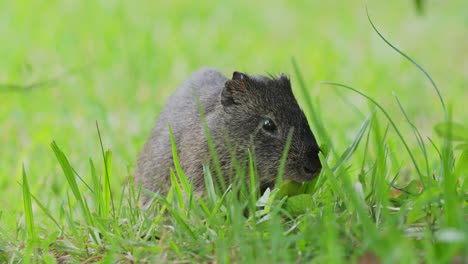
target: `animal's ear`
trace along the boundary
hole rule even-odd
[[[247,74],[235,71],[233,75],[231,80],[226,81],[221,95],[221,102],[224,107],[227,107],[233,105],[240,105],[243,100],[248,88],[248,82],[250,78]]]
[[[278,79],[282,84],[290,88],[291,86],[290,80],[288,76],[283,73],[281,73]]]
[[[233,72],[232,80],[242,81],[246,81],[248,78],[248,76],[246,74],[236,71]]]

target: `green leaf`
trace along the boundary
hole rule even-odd
[[[291,215],[295,216],[300,215],[305,213],[313,208],[312,198],[312,194],[301,194],[294,196],[287,199],[285,206],[285,208]]]
[[[303,194],[305,190],[305,184],[290,180],[284,180],[280,186],[279,191],[276,198],[279,199],[283,198],[284,196],[288,196],[290,197],[295,196],[301,194]]]
[[[465,126],[461,124],[454,122],[442,122],[434,126],[434,128],[438,136],[451,140],[458,141],[468,141],[468,127]]]

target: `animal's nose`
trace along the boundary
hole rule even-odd
[[[303,171],[305,175],[308,179],[311,179],[319,173],[322,167],[318,156],[318,150],[311,149],[306,152],[305,159],[303,167]]]
[[[306,164],[303,169],[306,175],[307,174],[314,174],[316,171],[317,170],[308,164]]]
[[[304,173],[307,178],[311,178],[315,176],[320,172],[321,168],[321,166],[319,162],[317,162],[318,164],[319,165],[313,164],[310,162],[306,162],[303,167],[303,169]]]

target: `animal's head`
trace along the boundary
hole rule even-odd
[[[265,186],[271,186],[276,179],[282,155],[288,141],[288,135],[292,129],[292,137],[284,171],[283,178],[305,183],[317,176],[321,168],[318,155],[319,148],[305,116],[298,104],[292,92],[290,80],[283,73],[278,77],[250,76],[239,72],[234,72],[231,80],[226,81],[221,97],[221,102],[225,112],[225,126],[234,145],[241,149],[250,147],[253,141],[257,168],[261,184]]]

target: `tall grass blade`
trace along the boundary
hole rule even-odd
[[[299,84],[302,97],[304,98],[307,106],[308,113],[310,113],[313,119],[312,125],[315,129],[314,128],[314,133],[318,140],[321,141],[332,149],[333,149],[333,145],[328,133],[326,131],[321,119],[319,117],[318,113],[313,104],[311,99],[307,88],[302,74],[296,61],[293,57],[292,62],[295,73]]]
[[[373,116],[375,112],[374,110],[372,113],[368,115],[362,124],[355,138],[352,143],[343,153],[340,157],[339,159],[339,163],[336,164],[332,169],[334,172],[350,159],[356,150],[360,143],[362,138],[364,135],[368,127],[369,127],[370,121]]]
[[[215,204],[218,199],[217,195],[216,194],[215,188],[211,172],[208,165],[204,165],[203,168],[205,184],[205,189],[208,200],[209,202]]]
[[[104,215],[107,217],[109,216],[110,212],[112,212],[112,216],[115,217],[115,208],[113,195],[111,187],[110,176],[111,175],[112,153],[111,151],[107,150],[104,154],[104,177],[100,178],[102,179],[102,198],[104,211]]]
[[[194,233],[190,227],[183,219],[178,213],[177,210],[174,209],[164,197],[160,197],[159,195],[156,195],[155,198],[157,200],[162,204],[166,206],[166,208],[169,212],[174,218],[175,221],[189,234],[192,239],[196,239],[195,233]]]
[[[457,187],[457,178],[455,178],[454,169],[454,163],[452,147],[452,140],[450,140],[452,133],[452,129],[451,122],[447,122],[448,123],[447,132],[448,137],[447,144],[443,146],[442,151],[442,185],[444,196],[444,214],[446,222],[446,226],[455,228],[460,227],[463,222],[463,218],[459,214],[460,212],[457,208],[458,201],[457,196],[458,196]],[[449,111],[449,117],[448,121],[450,121],[451,117],[451,113]]]
[[[286,143],[284,148],[283,151],[278,170],[278,173],[276,179],[276,186],[280,186],[278,184],[282,182],[283,174],[284,174],[284,170],[288,157],[289,150],[291,145],[292,137],[294,132],[294,128],[291,128],[288,133]]]
[[[183,210],[184,208],[185,210],[184,195],[180,186],[180,184],[176,177],[172,168],[170,168],[170,175],[171,185],[173,189],[174,191],[175,189],[175,193],[177,200],[178,204],[178,208]]]
[[[424,141],[418,129],[410,119],[397,96],[394,93],[394,96],[400,109],[404,116],[406,120],[410,125],[414,133],[424,158],[426,166],[426,174],[428,178],[430,174],[430,172],[428,157],[426,147],[424,143]],[[429,179],[427,182],[429,187],[433,184],[431,182]]]
[[[101,182],[97,174],[96,169],[92,160],[93,159],[89,159],[90,168],[91,172],[91,176],[93,184],[93,191],[95,206],[100,217],[105,217],[108,212],[110,211],[106,211],[105,202],[103,201],[102,190]]]
[[[31,197],[39,207],[46,215],[60,230],[63,234],[64,230],[63,228],[59,223],[52,215],[49,210],[47,210],[45,206],[33,195],[31,193]]]
[[[177,151],[176,144],[172,129],[169,123],[168,127],[170,136],[172,152],[174,165],[178,178],[179,181],[183,189],[185,196],[187,196],[188,200],[189,209],[190,211],[191,200],[192,202],[193,196],[192,185],[188,182],[187,178],[180,164],[180,163]],[[181,190],[179,185],[178,188],[179,186],[177,194],[178,192],[178,195]],[[171,168],[171,180],[172,178],[172,174],[174,173]],[[175,180],[176,182],[176,179],[172,179]],[[183,202],[183,199],[182,201],[179,202]]]
[[[366,11],[367,17],[371,25],[374,30],[384,42],[401,55],[409,61],[421,71],[427,78],[431,83],[436,92],[442,107],[444,114],[444,118],[446,121],[448,117],[446,107],[443,98],[439,89],[435,82],[425,69],[416,62],[410,57],[403,52],[388,41],[380,32],[376,27],[370,17],[369,11],[366,5]]]
[[[351,181],[345,171],[343,171],[343,174],[338,178],[342,180],[342,184],[339,184],[336,177],[331,169],[326,162],[324,156],[320,152],[319,156],[322,163],[322,169],[327,176],[330,181],[332,186],[335,190],[337,194],[339,194],[344,202],[351,208],[355,209],[359,220],[362,224],[364,233],[371,241],[376,239],[377,235],[377,230],[374,223],[371,220],[367,212],[366,206],[365,204],[359,195],[354,189]]]
[[[108,211],[108,205],[111,203],[113,216],[115,216],[115,208],[113,196],[110,183],[110,172],[111,158],[112,156],[110,151],[104,151],[104,148],[101,134],[98,122],[96,120],[96,127],[98,134],[100,145],[102,155],[104,164],[104,180],[103,185],[104,205],[103,205],[107,213]]]
[[[57,145],[55,141],[51,142],[51,146],[55,154],[57,159],[61,166],[68,183],[72,192],[76,199],[79,204],[83,214],[89,226],[94,226],[94,221],[88,206],[86,202],[83,198],[80,190],[78,186],[74,175],[73,170],[68,160],[65,155],[60,149]],[[95,234],[90,230],[91,235],[96,243],[99,241]],[[72,213],[73,210],[70,208],[69,212]]]
[[[425,180],[423,175],[417,163],[415,158],[408,145],[402,134],[398,128],[395,123],[387,112],[379,103],[369,96],[349,86],[343,84],[332,82],[322,82],[322,84],[331,85],[348,89],[364,97],[371,102],[376,106],[379,108],[389,121],[392,126],[400,139],[409,155],[422,183],[424,188],[426,185]]]
[[[257,200],[257,194],[256,187],[257,183],[256,176],[255,164],[254,157],[251,150],[249,149],[248,153],[249,157],[249,172],[250,200],[250,208],[253,212],[255,209],[255,204]]]
[[[201,104],[197,95],[194,95],[198,108],[203,127],[207,141],[208,146],[211,158],[217,174],[217,178],[219,183],[221,186],[222,190],[226,190],[226,185],[221,168],[220,162],[218,157],[211,133],[210,131],[205,117],[204,110]],[[216,183],[215,187],[219,186]]]
[[[35,241],[36,236],[35,231],[34,218],[32,210],[31,194],[30,191],[28,181],[25,170],[24,166],[23,164],[22,173],[22,177],[23,185],[22,183],[23,191],[23,203],[25,216],[28,238],[29,241]]]

